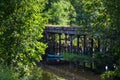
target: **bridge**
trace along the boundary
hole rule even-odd
[[[88,28],[87,30],[83,30],[85,29],[81,26],[61,26],[57,25],[55,26],[51,25],[51,26],[49,25],[45,27],[44,33],[45,37],[44,37],[46,41],[45,41],[48,45],[48,47],[46,51],[48,53],[55,53],[59,52],[59,53],[63,52],[67,52],[81,54],[87,54],[92,55],[93,53],[93,52],[102,50],[103,51],[105,50],[101,48],[99,36],[97,36],[94,34],[95,35],[90,35],[92,30],[92,28]]]

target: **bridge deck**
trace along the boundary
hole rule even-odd
[[[81,35],[79,34],[83,35],[84,34],[83,27],[81,26],[54,26],[56,27],[52,26],[46,26],[45,31],[46,32],[51,33],[55,33],[62,34],[62,33],[66,34],[70,34],[79,35],[77,34]],[[88,33],[92,30],[90,29],[87,30],[88,34],[90,34]]]

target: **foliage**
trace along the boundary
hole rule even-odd
[[[5,64],[6,65],[10,65],[16,67],[16,69],[19,73],[19,71],[23,72],[20,74],[24,74],[24,71],[27,71],[26,68],[34,65],[35,63],[35,61],[40,61],[41,59],[41,55],[44,54],[44,53],[46,46],[45,44],[39,41],[43,36],[42,35],[42,34],[45,24],[46,19],[44,17],[43,18],[41,14],[44,8],[46,1],[44,0],[7,0],[1,0],[0,3],[0,40],[0,62]]]
[[[48,10],[49,24],[58,25],[70,25],[75,23],[75,20],[76,14],[74,9],[70,2],[66,0],[62,0],[54,2],[51,4],[51,8]]]
[[[114,69],[113,65],[114,67],[113,63],[114,65],[114,59],[112,55],[111,57],[111,55],[99,52],[97,52],[93,54],[94,64],[96,72],[100,73],[104,71],[105,71],[105,66],[108,66],[108,70],[113,70]]]
[[[30,73],[29,71],[29,75],[27,75],[21,76],[21,73],[17,72],[16,71],[14,68],[14,67],[3,66],[1,63],[0,68],[0,80],[60,80],[64,78],[59,77],[56,75],[52,73],[45,71],[40,67],[36,67],[32,68],[29,69]]]
[[[111,1],[105,0],[81,0],[81,4],[78,0],[73,1],[80,4],[80,9],[81,7],[82,9],[83,14],[82,17],[86,19],[84,20],[83,18],[82,23],[83,25],[88,27],[92,27],[93,31],[92,29],[92,34],[96,34],[100,36],[101,40],[106,41],[104,40],[108,40],[110,41],[109,44],[110,46],[109,51],[111,51],[111,52],[115,59],[116,60],[115,63],[119,65],[117,65],[119,68],[120,64],[120,54],[119,56],[120,50],[120,36],[119,38],[120,32],[119,26],[120,24],[120,14],[119,16],[120,10],[120,0],[109,0]],[[118,68],[116,72],[115,70],[115,74],[119,74],[120,73],[120,69]],[[78,7],[74,8],[77,9],[77,8]],[[100,59],[101,61],[103,60],[101,59]],[[119,75],[116,76],[119,76],[120,77]],[[85,18],[86,17],[88,18]]]
[[[94,59],[100,64],[99,66],[103,65],[104,67],[107,62],[108,65],[111,64],[113,57],[110,60],[110,56],[108,59],[108,55],[112,53],[112,56],[114,56],[114,63],[117,64],[117,68],[113,74],[114,74],[118,77],[120,77],[120,36],[119,38],[120,32],[119,26],[120,24],[120,14],[119,16],[120,10],[120,0],[68,0],[47,0],[36,0],[0,0],[0,52],[0,62],[9,65],[24,68],[23,72],[27,66],[33,65],[35,61],[37,61],[41,60],[41,55],[44,54],[44,49],[45,51],[46,45],[43,43],[38,41],[43,37],[42,34],[46,21],[45,17],[49,18],[49,24],[53,24],[66,25],[70,24],[70,25],[74,24],[83,25],[85,29],[89,29],[88,28],[92,29],[92,34],[94,34],[100,37],[102,41],[108,41],[110,53],[106,55],[99,53],[94,55]],[[86,60],[88,61],[89,59],[83,55],[78,56],[74,54],[64,54],[67,56],[66,59],[73,60]],[[21,71],[21,68],[16,70]],[[44,5],[49,4],[46,6]],[[103,62],[105,63],[100,63]]]
[[[116,78],[120,79],[120,63],[119,63],[115,71],[115,74],[113,74],[117,77]]]
[[[87,55],[82,54],[78,55],[80,54],[70,53],[62,53],[62,55],[63,55],[65,60],[72,61],[79,61],[88,62],[92,62],[93,61],[92,57],[91,57]]]
[[[119,38],[120,32],[120,28],[119,30],[120,22],[120,14],[119,16],[120,10],[120,0],[114,0],[116,1],[112,0],[108,2],[109,1],[105,0],[104,2],[103,0],[106,9],[107,11],[107,13],[110,17],[110,33],[107,35],[112,39],[111,48],[112,50],[116,59],[116,61],[118,65],[117,67],[119,68],[115,71],[115,75],[116,73],[117,75],[120,79],[120,74],[119,76],[120,72],[120,67],[119,69],[120,65],[120,44],[119,46],[120,42],[120,36]]]
[[[105,73],[101,75],[102,80],[113,80],[115,76],[113,75],[115,74],[114,71],[109,71],[105,72]]]
[[[83,25],[83,19],[84,21],[87,20],[88,16],[87,15],[85,16],[86,13],[84,12],[83,7],[82,0],[69,0],[73,6],[75,10],[76,14],[76,18],[75,16],[76,21],[75,24],[78,25]]]
[[[21,80],[17,77],[20,75],[14,73],[13,68],[9,68],[5,66],[4,67],[0,65],[0,79],[3,80]]]
[[[63,55],[65,60],[72,61],[76,61],[78,59],[78,55],[71,53],[62,53],[62,55]]]

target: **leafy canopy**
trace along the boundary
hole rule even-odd
[[[37,61],[41,60],[41,55],[44,54],[44,53],[46,46],[45,44],[39,41],[41,37],[42,38],[43,37],[42,34],[45,24],[46,20],[41,14],[44,8],[46,1],[44,0],[8,0],[0,0],[0,36],[0,62],[1,62],[8,65],[18,66],[21,67],[25,65],[33,65],[35,61]]]
[[[52,2],[51,6],[48,10],[49,22],[49,24],[58,25],[71,25],[75,23],[75,19],[76,15],[75,10],[71,3],[69,2],[71,1],[63,0],[58,1],[60,0]]]

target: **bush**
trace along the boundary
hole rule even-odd
[[[22,76],[21,71],[18,71],[14,68],[9,67],[7,66],[3,66],[1,63],[0,65],[0,80],[62,80],[63,78],[56,75],[47,71],[42,69],[41,67],[36,67],[38,66],[31,68],[26,69],[29,71],[23,75]]]
[[[76,61],[89,62],[93,61],[91,57],[87,55],[82,55],[84,54],[79,55],[75,53],[62,53],[62,55],[63,55],[65,60],[72,61]]]
[[[20,72],[22,71],[17,71],[15,68],[1,65],[0,68],[0,80],[38,80],[42,79],[42,69],[40,68],[35,68],[37,67],[26,69],[28,70],[26,74],[25,72],[24,74]]]
[[[109,66],[108,67],[109,70],[113,69],[113,67],[114,61],[113,63],[114,59],[114,58],[108,54],[99,52],[95,53],[93,55],[95,70],[96,72],[101,73],[105,71],[105,66]]]
[[[40,57],[45,53],[46,45],[42,42],[38,41],[44,36],[42,34],[45,27],[46,21],[46,17],[45,19],[42,15],[43,9],[44,11],[44,7],[46,3],[46,1],[44,0],[15,0],[9,1],[11,0],[4,1],[6,0],[1,0],[0,3],[0,11],[4,14],[0,14],[0,22],[0,62],[4,63],[7,65],[12,65],[17,67],[17,68],[25,65],[33,66],[34,63],[35,65],[35,61],[39,61],[43,58]]]
[[[0,66],[0,80],[23,80],[18,78],[19,74],[15,73],[14,72],[13,68],[10,68],[6,66],[2,67],[4,66]]]
[[[101,75],[101,79],[104,80],[114,80],[115,77],[114,72],[115,71],[109,71],[105,72],[105,73]]]

